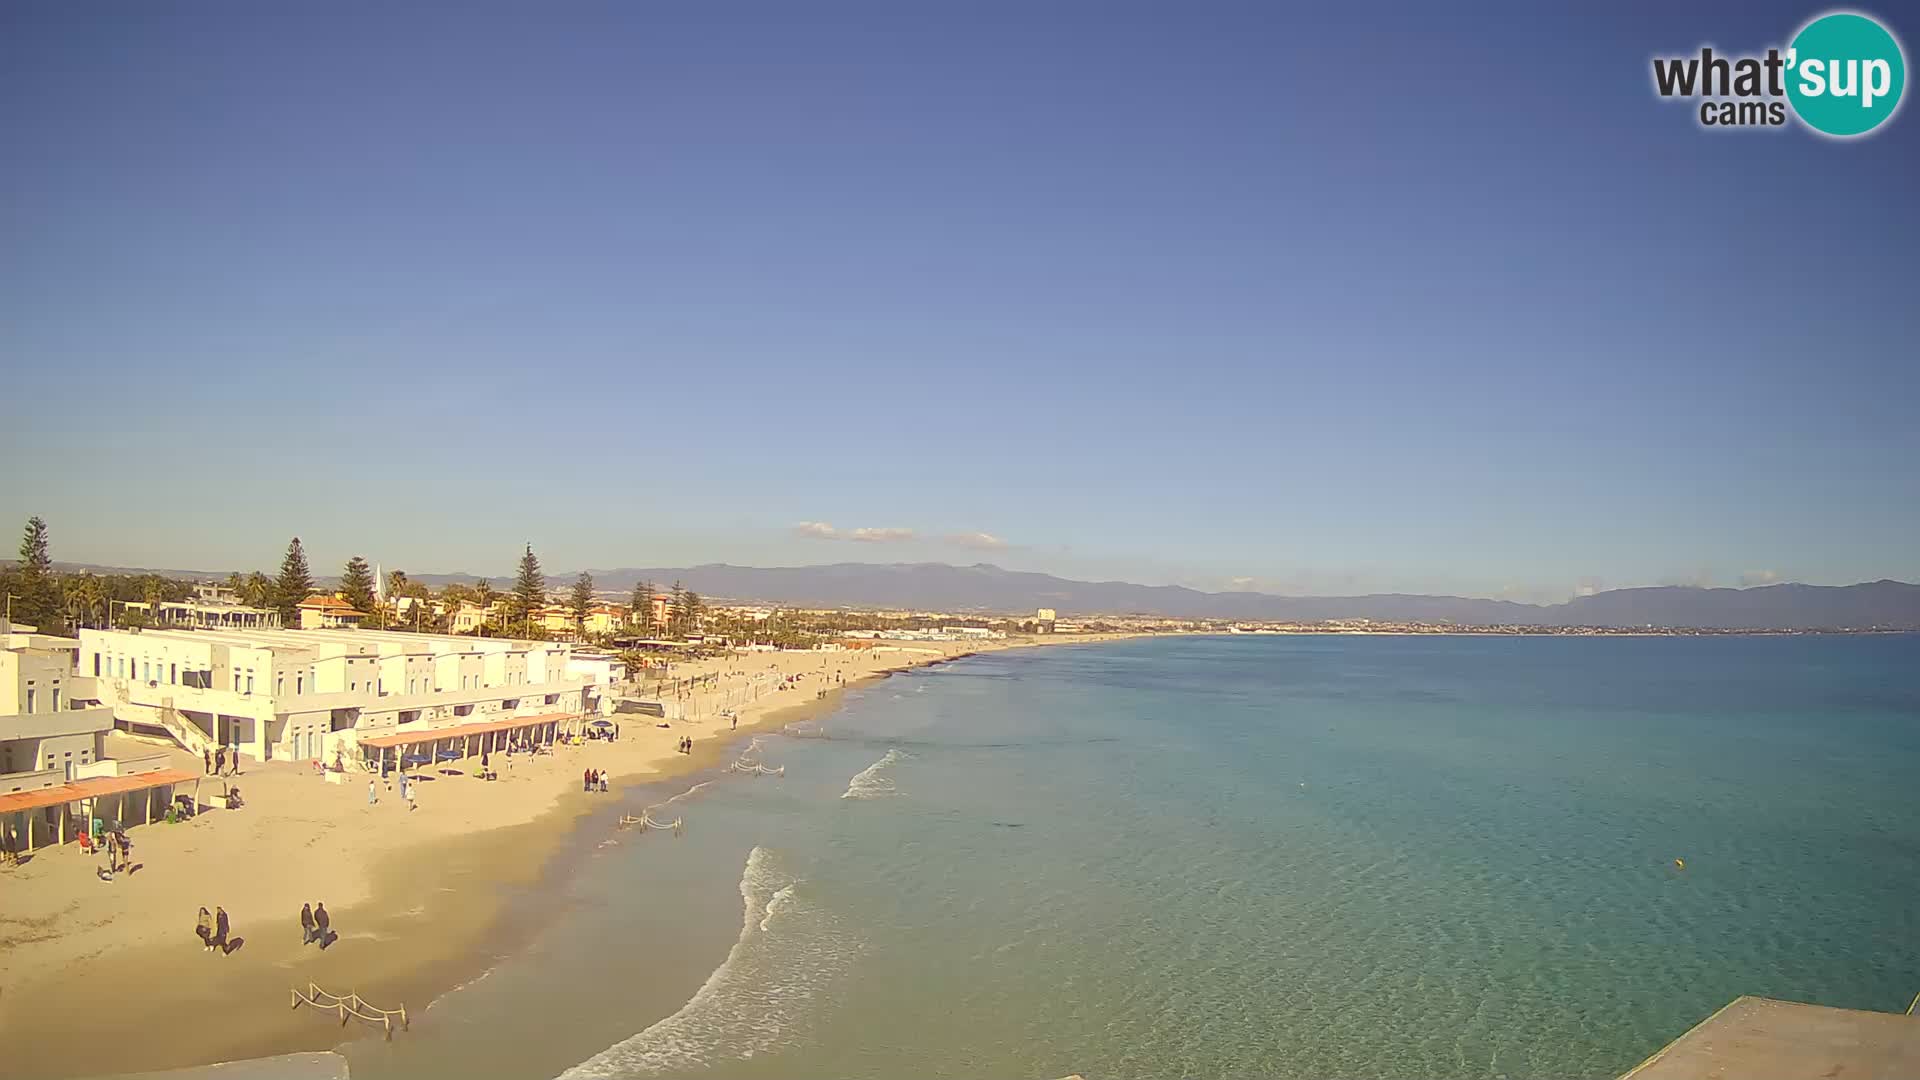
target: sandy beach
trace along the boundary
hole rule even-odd
[[[898,670],[1002,648],[1087,643],[1126,635],[1079,635],[976,643],[905,642],[846,652],[755,653],[673,665],[667,680],[719,676],[682,700],[688,717],[661,729],[642,716],[622,715],[620,740],[559,747],[555,754],[493,758],[499,781],[478,780],[475,760],[453,763],[420,784],[416,811],[403,806],[397,787],[379,780],[369,804],[369,773],[349,771],[343,783],[328,783],[307,762],[250,763],[234,781],[246,796],[241,810],[207,810],[191,823],[132,829],[135,872],[107,883],[94,874],[101,861],[72,844],[43,851],[0,877],[0,1024],[9,1076],[54,1078],[161,1069],[328,1048],[353,1035],[328,1015],[290,1006],[290,989],[314,983],[335,993],[357,992],[377,1007],[422,1010],[434,997],[483,971],[487,961],[538,925],[507,925],[500,912],[509,889],[534,883],[579,819],[607,803],[580,790],[583,770],[606,769],[615,789],[723,765],[739,736],[784,725],[833,707],[843,688]],[[197,910],[225,907],[238,948],[207,954],[193,931]],[[339,938],[326,951],[302,944],[298,916],[303,903],[324,902]],[[116,733],[109,754],[149,754],[153,746]],[[222,788],[211,778],[200,785],[202,803]],[[200,761],[176,750],[179,766],[199,771]],[[691,755],[675,749],[687,735],[695,740]]]

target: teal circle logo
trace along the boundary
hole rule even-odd
[[[1795,112],[1805,124],[1826,135],[1843,138],[1867,134],[1892,116],[1901,102],[1905,79],[1904,54],[1897,39],[1878,22],[1864,15],[1839,11],[1815,19],[1800,30],[1789,47],[1787,94]]]

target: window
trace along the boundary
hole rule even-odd
[[[101,676],[101,656],[96,652],[93,656],[93,673],[95,677]]]
[[[178,673],[177,664],[169,664],[169,683],[177,684],[178,680]]]
[[[303,692],[304,679],[302,675],[296,675],[296,694],[299,694]]]
[[[284,696],[284,677],[280,676],[276,678],[276,687],[275,692],[276,696]]]
[[[252,694],[254,690],[254,677],[250,672],[246,678],[246,693]]]
[[[36,706],[37,690],[30,688],[26,691],[26,713],[30,714],[36,712]]]
[[[239,692],[241,685],[241,676],[239,672],[234,672],[233,677],[233,688],[235,692]]]
[[[61,705],[61,692],[60,688],[56,687],[51,690],[51,701],[52,711],[58,712]]]

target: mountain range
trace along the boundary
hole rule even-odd
[[[601,592],[626,592],[643,579],[663,590],[677,581],[707,597],[805,606],[1022,613],[1046,606],[1066,615],[1139,614],[1181,618],[1303,622],[1342,619],[1489,625],[1582,626],[1726,629],[1920,629],[1920,585],[1889,580],[1842,586],[1779,584],[1736,589],[1669,586],[1612,590],[1549,605],[1438,595],[1283,596],[1256,592],[1207,592],[1179,586],[1149,586],[1117,581],[1089,582],[983,564],[956,566],[941,563],[839,564],[766,568],[711,564],[687,567],[590,569]],[[61,569],[222,579],[225,572],[151,570],[60,564]],[[410,574],[428,586],[478,582],[476,574]],[[550,577],[552,588],[563,590],[577,571]],[[497,589],[509,586],[506,579],[492,579]]]

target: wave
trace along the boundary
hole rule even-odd
[[[776,1049],[803,1023],[808,999],[849,967],[855,950],[826,913],[804,902],[800,881],[783,872],[769,849],[756,845],[749,854],[739,887],[744,908],[741,934],[723,962],[680,1010],[560,1074],[559,1080],[608,1080],[710,1067],[725,1060],[747,1060]]]
[[[901,760],[904,755],[896,748],[891,748],[877,761],[853,777],[841,799],[870,799],[883,797],[898,793],[893,779],[880,775],[883,770]]]

